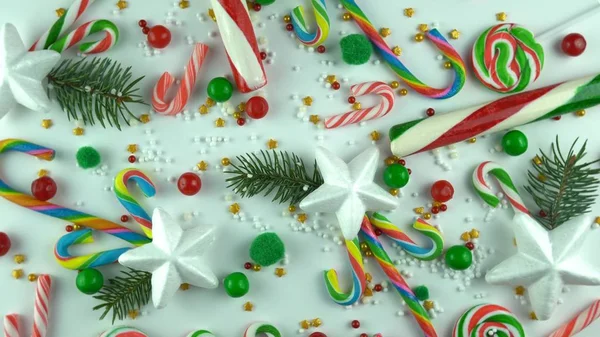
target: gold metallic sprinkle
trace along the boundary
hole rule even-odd
[[[496,14],[496,17],[497,21],[506,21],[507,19],[507,13],[503,12],[500,12]]]
[[[236,214],[240,211],[240,207],[238,203],[234,203],[229,206],[229,209],[230,213],[235,214]]]
[[[117,2],[116,6],[121,10],[122,10],[128,7],[128,2],[124,0],[121,0]]]
[[[196,166],[197,168],[202,171],[206,171],[208,167],[208,165],[205,161],[201,161],[196,164]]]
[[[142,114],[141,116],[140,114],[140,119],[141,123],[145,124],[149,122],[150,120],[150,116],[147,114]]]
[[[404,11],[404,16],[409,17],[409,18],[413,16],[415,14],[415,10],[412,8],[405,8]]]
[[[449,34],[450,38],[455,40],[460,38],[460,33],[457,29],[453,29]]]
[[[381,28],[379,32],[381,36],[385,38],[386,37],[390,36],[391,34],[391,29],[389,28]]]
[[[278,147],[278,143],[277,140],[273,139],[269,139],[269,141],[267,143],[267,148],[270,149],[275,149]]]
[[[13,259],[15,263],[20,264],[24,263],[26,260],[26,259],[25,255],[21,254],[16,254]]]
[[[297,219],[300,223],[305,223],[308,217],[307,216],[305,213],[300,213],[302,214],[298,214]]]
[[[313,102],[313,98],[309,96],[307,96],[303,98],[302,101],[305,106],[311,106]]]

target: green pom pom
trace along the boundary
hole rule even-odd
[[[98,151],[92,147],[86,146],[79,149],[76,154],[76,158],[78,165],[82,168],[87,169],[96,167],[101,162],[101,157]]]
[[[416,287],[413,291],[415,295],[419,301],[424,301],[429,299],[429,291],[427,287],[423,285],[419,285],[421,286]]]
[[[342,52],[342,58],[347,64],[354,65],[359,65],[367,63],[369,60],[373,51],[372,45],[368,38],[361,34],[351,34],[341,39],[340,44]]]
[[[284,244],[276,233],[265,233],[256,237],[252,243],[249,251],[250,257],[253,261],[262,266],[269,266],[281,260],[284,256],[285,252],[285,248]]]
[[[259,4],[264,6],[265,5],[269,5],[273,4],[276,0],[255,0],[255,2]]]

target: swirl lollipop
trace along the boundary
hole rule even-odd
[[[481,304],[473,307],[465,312],[456,323],[453,332],[452,337],[485,337],[489,336],[508,337],[525,337],[526,335],[522,325],[514,315],[507,309],[501,306],[492,304]]]

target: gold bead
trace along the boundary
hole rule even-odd
[[[391,29],[389,28],[381,28],[379,32],[381,36],[385,38],[386,37],[390,36],[391,34]]]
[[[22,269],[16,269],[11,272],[13,279],[20,279],[24,274]]]
[[[405,8],[404,10],[404,14],[405,16],[410,18],[411,17],[414,15],[415,11],[413,8]]]
[[[241,113],[238,111],[237,111],[233,113],[233,118],[237,119],[241,117]]]
[[[73,129],[72,132],[75,136],[80,136],[84,134],[84,129],[80,127],[77,127]]]
[[[127,1],[121,0],[117,2],[116,6],[121,10],[122,10],[128,7],[128,5]]]
[[[302,329],[306,329],[305,330],[310,328],[310,324],[308,320],[304,320],[300,322],[300,325]]]
[[[468,232],[463,232],[465,233],[462,233],[460,237],[462,241],[468,242],[469,240],[470,242],[471,236]]]
[[[543,164],[542,163],[542,158],[537,155],[532,159],[532,160],[534,164],[539,165]]]
[[[595,220],[595,222],[596,224],[600,224],[600,217],[596,217]]]
[[[368,250],[366,251],[365,252],[365,256],[370,257],[373,255],[372,251]]]
[[[438,207],[442,205],[442,202],[437,201],[433,201],[432,205]]]
[[[63,8],[59,8],[55,10],[56,15],[60,18],[61,17],[65,14],[66,10]]]
[[[269,141],[267,143],[267,148],[270,149],[275,149],[278,147],[278,143],[277,140],[273,139],[269,139]]]
[[[355,110],[359,110],[363,107],[362,106],[360,102],[355,102],[354,104],[353,102],[352,108]]]
[[[529,315],[531,320],[538,320],[537,315],[536,316],[535,312],[531,311]]]
[[[319,115],[310,115],[309,120],[312,123],[316,125],[320,122],[320,118]]]
[[[519,286],[515,287],[515,294],[521,296],[523,296],[525,292],[526,288],[522,286]]]
[[[399,189],[398,189],[393,188],[389,190],[389,193],[393,196],[398,196],[399,192]]]
[[[331,84],[332,84],[337,81],[337,79],[335,75],[329,75],[326,77],[326,81]]]
[[[275,275],[279,277],[282,277],[287,274],[286,270],[283,268],[275,268]]]
[[[361,242],[360,245],[361,250],[367,250],[368,248],[368,244],[364,242]]]
[[[426,310],[430,310],[434,308],[434,302],[430,300],[426,300],[425,302],[424,300],[423,306]]]
[[[292,205],[291,204],[288,208],[288,210],[290,213],[294,213],[296,210],[296,206]]]
[[[384,164],[387,166],[394,164],[397,161],[394,158],[390,157],[389,157],[384,160]]]
[[[240,207],[238,203],[234,203],[229,206],[229,209],[230,213],[235,214],[236,214],[240,211]]]
[[[445,63],[444,61],[443,67],[446,69],[451,69],[453,66],[451,62],[450,61],[446,61]]]
[[[321,319],[320,318],[316,318],[311,321],[311,325],[314,327],[318,327],[322,325],[323,323]]]
[[[363,295],[365,297],[371,297],[373,296],[373,292],[370,288],[366,287],[368,288],[365,288]]]
[[[427,24],[420,24],[419,23],[418,28],[419,31],[424,33],[428,31],[429,29]]]
[[[252,268],[253,270],[257,272],[261,270],[261,266],[258,264],[254,264]]]
[[[351,14],[347,12],[345,12],[344,14],[343,12],[342,19],[345,21],[350,21],[352,18]]]
[[[134,309],[133,310],[129,310],[127,314],[130,319],[135,320],[139,315],[139,311]]]
[[[283,21],[286,23],[290,23],[291,21],[291,17],[290,15],[286,15],[283,17]]]
[[[213,9],[211,8],[208,9],[208,13],[209,17],[213,20],[212,21],[216,22],[216,17]]]
[[[305,106],[311,106],[313,102],[313,98],[309,96],[307,96],[303,98],[302,101]]]
[[[420,215],[423,214],[425,209],[423,208],[425,207],[416,207],[418,208],[414,208],[413,210],[415,213]]]
[[[392,52],[397,56],[401,56],[402,52],[402,50],[399,46],[395,46],[392,48]]]
[[[376,129],[369,134],[369,135],[372,141],[376,141],[380,140],[381,136],[380,131],[379,133]]]
[[[50,119],[43,119],[41,125],[42,127],[46,129],[50,128],[53,124],[52,120]]]
[[[245,304],[244,302],[243,309],[245,311],[252,311],[254,306],[253,305],[251,302],[246,302]]]
[[[32,273],[30,274],[28,274],[28,281],[33,282],[37,281],[38,277],[36,274]]]
[[[575,112],[576,116],[581,117],[585,116],[586,112],[586,110],[582,110],[584,109],[580,110],[579,110]]]
[[[396,89],[399,87],[400,83],[397,81],[392,81],[390,84],[391,88]]]
[[[208,165],[205,161],[201,161],[197,163],[196,166],[200,171],[206,171],[208,167]]]
[[[199,108],[198,110],[201,115],[204,115],[208,113],[209,111],[208,107],[204,104],[202,104]]]
[[[73,226],[73,230],[75,231],[83,229],[81,228],[83,227],[79,224],[74,224]]]
[[[500,12],[496,14],[496,17],[497,21],[506,21],[507,19],[507,13],[503,12]]]
[[[297,219],[300,223],[305,223],[308,217],[307,216],[305,213],[300,213],[302,214],[298,214]]]
[[[220,128],[225,126],[226,123],[224,119],[220,118],[219,117],[216,121],[215,119],[215,126]]]
[[[468,138],[467,142],[472,144],[473,143],[474,143],[478,140],[474,137],[473,137],[469,139]]]
[[[365,273],[365,278],[368,283],[370,283],[372,280],[372,275],[369,273]]]
[[[421,42],[425,39],[425,35],[422,33],[418,33],[414,36],[414,40],[417,42]]]
[[[423,217],[426,221],[427,220],[431,219],[432,215],[431,213],[425,213],[424,215],[423,213]]]
[[[476,229],[472,229],[469,233],[472,238],[479,238],[480,236],[480,231]]]
[[[460,33],[457,29],[453,29],[449,34],[450,38],[455,40],[459,39],[460,35]]]
[[[15,254],[13,259],[15,263],[20,264],[24,263],[26,260],[26,259],[25,255],[21,254],[17,254],[16,256]]]
[[[231,163],[229,158],[225,157],[221,159],[221,165],[226,166],[230,165],[230,163]]]
[[[184,291],[189,290],[190,286],[190,284],[188,283],[182,283],[179,288],[180,290]]]
[[[215,106],[216,103],[212,98],[208,97],[205,102],[205,105],[210,108],[211,107]]]
[[[141,116],[140,114],[140,119],[141,123],[145,124],[149,122],[150,122],[150,116],[147,114],[142,114]]]
[[[189,8],[190,4],[191,3],[187,0],[181,0],[178,5],[179,5],[180,8],[183,9]]]
[[[547,177],[541,173],[539,173],[537,177],[539,181],[544,182],[547,180]]]
[[[401,96],[406,96],[408,94],[408,90],[405,88],[403,88],[398,91]]]
[[[242,103],[238,104],[237,109],[241,112],[245,112],[246,108],[246,102],[240,102]]]
[[[44,169],[40,169],[37,174],[39,178],[40,177],[43,177],[47,175],[48,173],[48,171]]]

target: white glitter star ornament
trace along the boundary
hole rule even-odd
[[[214,228],[209,228],[198,226],[185,230],[166,212],[159,208],[155,208],[152,218],[153,230],[153,242],[131,250],[120,256],[119,263],[128,267],[152,273],[152,298],[155,308],[163,308],[183,283],[187,283],[194,286],[212,289],[217,287],[219,282],[216,276],[204,262],[202,256],[210,245],[215,241]]]
[[[518,253],[502,262],[486,274],[486,281],[493,284],[510,284],[516,286],[525,286],[533,309],[538,319],[543,320],[549,319],[556,307],[563,288],[565,284],[580,285],[600,285],[600,272],[586,261],[581,251],[584,241],[591,227],[592,219],[588,216],[581,216],[572,219],[549,232],[532,217],[523,213],[515,215],[512,224],[517,243]]]
[[[4,117],[7,113],[15,107],[17,103],[35,111],[48,110],[50,103],[47,94],[42,82],[52,68],[60,59],[60,54],[51,50],[46,50],[29,52],[26,48],[15,26],[11,24],[4,24],[0,29],[0,118]]]
[[[388,192],[373,182],[379,160],[379,150],[375,147],[370,147],[346,164],[343,160],[324,148],[318,147],[315,154],[317,164],[325,183],[301,201],[300,206],[304,211],[315,212],[335,213],[345,240],[351,240],[356,237],[360,229],[362,220],[366,211],[394,210],[397,206],[397,200]]]

